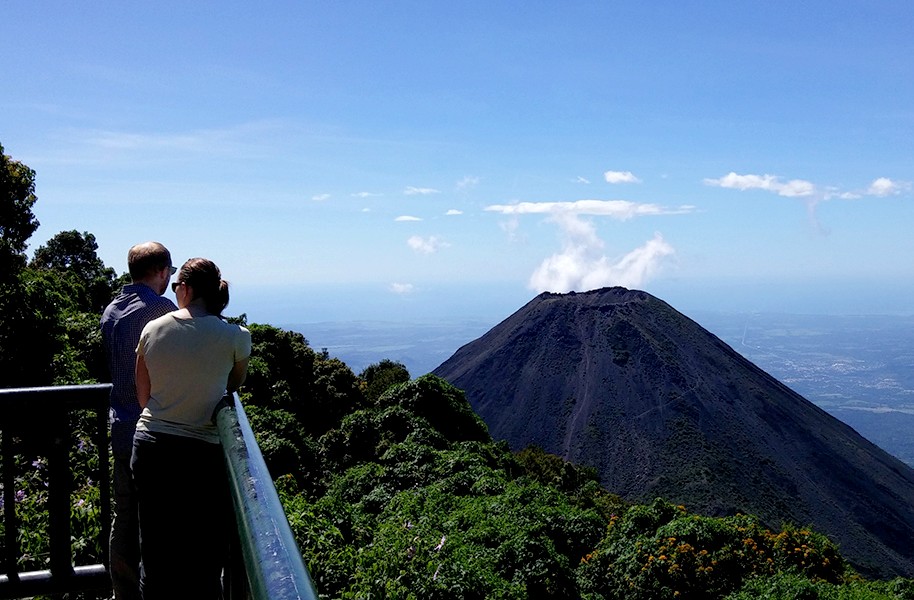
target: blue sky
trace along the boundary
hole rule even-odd
[[[909,313],[914,283],[914,2],[275,2],[268,9],[251,2],[74,3],[5,1],[0,29],[3,51],[0,138],[6,153],[36,169],[40,228],[31,241],[31,252],[62,229],[93,232],[105,262],[122,272],[128,246],[152,238],[169,245],[177,264],[194,255],[213,258],[233,285],[233,310],[270,323],[373,318],[396,320],[507,316],[541,290],[564,291],[619,285],[650,291],[682,310]]]

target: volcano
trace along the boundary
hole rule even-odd
[[[478,339],[465,345],[432,372],[465,391],[468,401],[487,424],[494,439],[505,439],[515,451],[533,444],[574,463],[596,467],[604,487],[630,501],[645,502],[659,496],[706,515],[753,514],[775,530],[786,522],[815,528],[840,544],[843,555],[863,574],[877,577],[914,576],[914,471],[753,364],[714,335],[661,300],[645,292],[617,287],[582,293],[542,293]]]

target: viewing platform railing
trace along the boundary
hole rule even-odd
[[[0,600],[95,591],[102,597],[108,597],[111,587],[108,566],[108,546],[112,513],[108,435],[108,407],[111,384],[33,388],[0,389],[0,429],[2,456],[1,462],[3,543],[0,559]],[[293,536],[279,498],[243,409],[235,396],[234,402],[218,411],[216,419],[225,457],[238,533],[226,575],[225,597],[231,600],[251,598],[259,600],[317,600],[318,596]],[[71,413],[78,410],[93,411],[89,434],[97,454],[97,470],[90,475],[99,486],[98,537],[95,541],[101,563],[75,566],[71,535],[72,492],[76,489],[69,461],[76,442],[71,428]],[[47,460],[47,512],[48,544],[47,569],[20,572],[20,518],[17,514],[17,503],[20,499],[16,478],[29,468],[19,463],[34,457]]]
[[[0,434],[2,438],[2,487],[4,538],[2,558],[0,562],[0,598],[18,598],[71,592],[110,589],[110,579],[107,569],[109,532],[111,523],[111,490],[109,474],[108,426],[108,407],[111,384],[8,389],[0,389]],[[71,535],[71,494],[75,488],[70,465],[70,453],[77,443],[72,434],[71,415],[78,410],[94,411],[89,433],[97,456],[97,470],[91,475],[98,484],[100,494],[98,511],[99,531],[97,542],[102,563],[74,566]],[[25,459],[46,459],[47,530],[49,554],[46,558],[47,569],[19,572],[19,560],[21,554],[19,520],[16,509],[22,491],[16,489],[17,455]]]
[[[246,590],[238,589],[239,578],[231,577],[227,597],[232,600],[250,597],[260,600],[317,600],[318,596],[291,530],[283,508],[242,406],[235,395],[233,404],[218,411],[216,420],[225,456],[246,577]]]

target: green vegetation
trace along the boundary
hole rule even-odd
[[[735,598],[908,598],[914,585],[910,580],[867,582],[850,569],[833,543],[814,531],[786,525],[779,531],[766,530],[753,516],[715,518],[698,515],[660,499],[649,505],[630,506],[600,487],[592,469],[577,467],[534,447],[515,454],[491,440],[459,390],[429,375],[389,387],[375,402],[365,400],[328,431],[310,433],[302,447],[311,479],[304,484],[305,468],[274,473],[290,521],[320,593],[329,598],[589,598],[594,599]]]
[[[98,325],[100,313],[120,285],[113,269],[105,267],[96,254],[97,246],[93,234],[73,231],[59,233],[36,251],[33,260],[27,264],[25,252],[28,240],[39,224],[31,210],[37,199],[34,194],[35,172],[5,154],[0,144],[0,373],[4,374],[3,386],[14,387],[87,382],[104,377],[104,357]]]
[[[370,366],[357,377],[343,362],[311,349],[303,335],[267,325],[250,324],[254,345],[249,377],[240,394],[318,590],[325,598],[451,598],[726,599],[771,598],[874,599],[914,598],[914,580],[867,581],[852,572],[833,543],[814,531],[787,525],[777,532],[764,528],[753,516],[705,517],[659,499],[648,505],[631,506],[601,487],[593,469],[578,467],[533,447],[514,454],[493,439],[460,390],[431,375],[411,380],[403,365],[389,360]],[[0,367],[8,387],[105,381],[98,325],[99,312],[122,280],[98,260],[92,234],[63,231],[26,261],[26,241],[38,225],[32,212],[35,172],[3,155],[0,170]],[[20,567],[26,570],[47,566],[44,459],[25,454],[16,458],[17,513],[22,521]],[[74,546],[78,565],[98,562],[98,490],[87,475],[96,467],[80,414],[72,424],[78,442],[70,458],[76,482],[82,482],[73,497]],[[0,530],[0,558],[5,554],[5,538]]]

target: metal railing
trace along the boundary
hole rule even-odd
[[[45,595],[94,591],[107,595],[111,588],[107,562],[111,517],[111,497],[108,437],[108,409],[111,384],[33,388],[0,389],[0,430],[2,453],[3,555],[0,559],[0,600]],[[237,526],[226,581],[226,597],[232,600],[251,598],[259,600],[317,600],[318,596],[290,528],[283,508],[244,411],[236,397],[233,402],[218,411],[216,420],[224,453]],[[100,499],[97,547],[104,562],[98,564],[74,566],[71,535],[71,494],[75,488],[69,462],[74,443],[69,414],[82,408],[94,411],[90,435],[97,454],[98,467],[93,475],[98,483]],[[48,569],[20,572],[18,566],[22,550],[19,543],[20,528],[17,513],[17,456],[47,458]]]
[[[229,577],[229,600],[252,597],[258,600],[317,600],[318,596],[291,530],[283,508],[243,408],[235,395],[233,405],[223,407],[217,414],[216,419],[226,463],[238,530],[238,537],[247,581],[239,581],[239,577]]]
[[[0,563],[0,598],[17,598],[69,592],[111,589],[107,568],[108,544],[111,521],[111,496],[109,479],[108,418],[110,384],[93,385],[0,389],[0,433],[2,437],[2,465],[4,554]],[[98,483],[100,492],[98,549],[103,563],[74,566],[71,533],[71,495],[75,488],[70,466],[70,452],[75,446],[71,428],[71,412],[86,409],[95,412],[89,433],[97,454],[97,470],[92,475]],[[16,456],[47,458],[48,556],[46,569],[20,572],[19,522],[16,509],[17,501]]]

